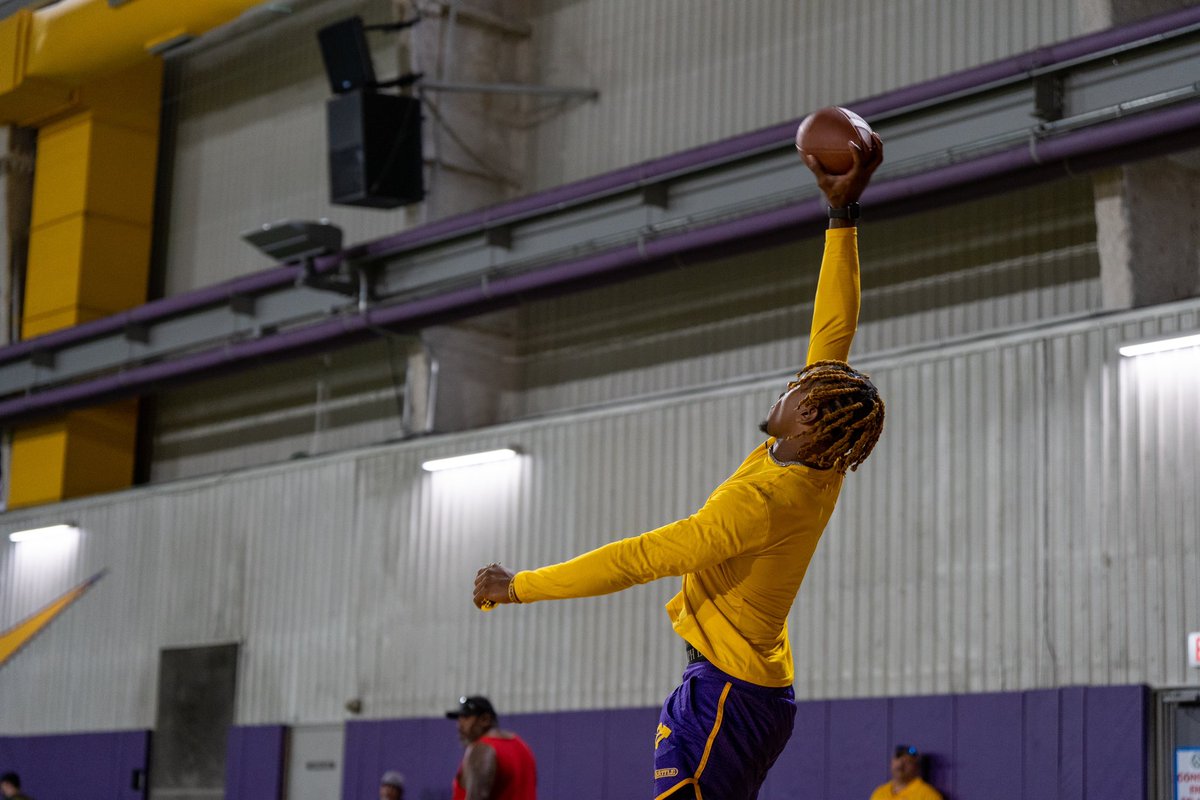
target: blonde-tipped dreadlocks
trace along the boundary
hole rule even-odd
[[[882,432],[885,412],[884,403],[869,376],[852,368],[844,362],[833,360],[816,361],[805,367],[789,385],[789,390],[799,385],[807,389],[806,403],[816,403],[822,412],[807,436],[808,442],[797,455],[800,461],[845,473],[847,469],[854,471],[870,455]]]

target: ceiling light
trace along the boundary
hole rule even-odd
[[[79,528],[73,523],[69,523],[16,531],[9,534],[10,541],[16,543],[31,541],[43,541],[78,532]]]
[[[1200,346],[1200,333],[1156,340],[1123,346],[1118,349],[1121,356],[1129,357],[1193,347]]]
[[[497,462],[513,458],[518,455],[519,451],[513,448],[505,448],[495,450],[473,453],[452,457],[428,460],[422,463],[422,469],[430,472]]]

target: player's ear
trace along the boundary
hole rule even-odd
[[[820,417],[820,410],[818,405],[814,403],[806,403],[799,406],[797,413],[799,421],[809,425],[813,423]]]

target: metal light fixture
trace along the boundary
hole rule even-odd
[[[279,263],[300,259],[309,259],[338,252],[342,249],[343,231],[327,219],[315,221],[287,219],[261,225],[242,234],[242,238],[265,255]]]
[[[38,528],[17,531],[9,533],[9,540],[14,543],[38,541],[44,541],[70,534],[78,533],[79,529],[75,522],[66,523]]]
[[[1123,357],[1130,357],[1200,346],[1200,333],[1159,339],[1144,342],[1121,346],[1118,351]]]
[[[499,449],[467,454],[451,457],[429,460],[422,463],[422,469],[432,472],[498,462],[510,459],[519,455],[519,450],[510,447]]]

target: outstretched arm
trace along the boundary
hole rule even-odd
[[[857,325],[860,298],[858,253],[855,222],[850,219],[831,219],[815,298],[807,364],[830,359],[846,362]],[[810,155],[805,158],[831,208],[843,208],[857,202],[883,157],[882,141],[874,134],[874,148],[865,153],[852,143],[854,165],[849,173],[834,175],[826,173],[817,160]]]
[[[563,563],[514,574],[500,565],[491,565],[478,571],[475,582],[473,600],[477,606],[489,600],[495,603],[524,602],[603,595],[661,578],[693,572],[728,559],[754,544],[768,527],[766,500],[753,489],[746,487],[721,487],[696,514],[641,535],[608,544]]]

